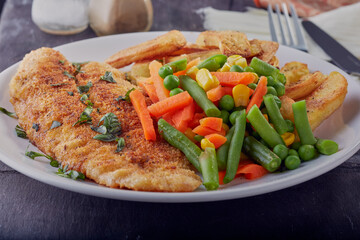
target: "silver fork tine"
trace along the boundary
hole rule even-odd
[[[288,6],[284,3],[282,3],[282,7],[286,22],[287,28],[288,33],[290,42],[289,46],[293,47],[295,46],[294,43],[293,32],[292,34],[290,23],[289,15],[287,7]]]
[[[304,35],[300,27],[300,24],[299,19],[294,6],[293,4],[290,4],[290,9],[294,24],[297,38],[297,42],[298,48],[299,48],[304,51],[308,50],[307,49],[305,40]]]
[[[278,42],[278,41],[275,29],[273,17],[273,11],[272,6],[270,3],[268,6],[268,13],[270,28],[271,37],[273,41]]]
[[[284,33],[283,28],[283,26],[281,20],[281,15],[280,11],[279,6],[278,4],[275,5],[277,16],[278,16],[278,20],[280,28],[281,36],[282,40],[282,44],[287,45],[287,44]]]

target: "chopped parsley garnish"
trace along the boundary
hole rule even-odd
[[[85,175],[83,173],[73,170],[68,170],[68,166],[67,164],[64,168],[60,167],[56,173],[59,176],[67,178],[70,178],[74,180],[79,180],[79,179],[83,180],[85,179]]]
[[[82,65],[88,63],[88,61],[86,62],[74,62],[71,64],[75,67],[76,71],[76,74],[80,73],[84,73],[84,71],[81,71],[81,69]]]
[[[59,60],[59,63],[64,64],[65,62],[65,60]]]
[[[112,134],[99,134],[93,137],[93,139],[94,139],[106,142],[110,142],[114,141],[118,139],[117,136],[116,136]]]
[[[62,125],[61,123],[55,120],[52,122],[52,124],[50,128],[51,129],[57,128],[58,127]]]
[[[0,107],[0,112],[1,112],[7,115],[8,116],[13,118],[16,119],[18,118],[16,114],[12,112],[10,112],[4,108],[2,107]]]
[[[52,157],[45,154],[40,153],[32,151],[27,151],[26,149],[25,155],[34,160],[37,157],[44,157],[50,160],[50,165],[53,167],[57,167],[59,166],[59,162],[53,159]]]
[[[108,71],[106,71],[104,75],[100,77],[100,80],[102,80],[113,83],[117,83],[116,82],[113,77],[112,72]]]
[[[69,83],[58,83],[56,84],[50,84],[50,86],[56,87],[66,85]]]
[[[92,119],[90,115],[93,110],[92,106],[87,106],[83,112],[82,112],[78,121],[71,126],[74,126],[78,124],[80,125],[83,124],[87,123],[90,124],[92,123]]]
[[[68,77],[74,79],[76,78],[67,71],[64,71],[63,74]]]
[[[40,125],[35,123],[33,123],[32,128],[35,129],[36,132],[40,131],[39,130]]]
[[[91,81],[89,81],[86,85],[78,86],[77,87],[78,91],[80,94],[87,93],[93,85]]]
[[[126,96],[120,96],[117,98],[114,99],[117,101],[124,100],[130,103],[131,102],[130,97],[131,96],[129,96],[131,92],[135,90],[135,88],[133,88],[128,91],[127,92],[125,95]]]
[[[18,125],[16,125],[15,130],[18,137],[26,139],[28,138],[26,133],[25,130]]]
[[[74,93],[71,91],[67,91],[67,92],[70,96],[74,96]]]
[[[118,152],[122,151],[125,146],[125,142],[124,138],[120,137],[122,138],[120,138],[117,140],[118,144],[117,142],[117,147],[116,152]]]
[[[93,104],[89,99],[88,100],[89,96],[88,94],[84,94],[82,95],[81,96],[80,101],[84,104],[88,106],[93,106]]]

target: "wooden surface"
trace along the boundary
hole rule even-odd
[[[360,191],[358,187],[360,180],[359,152],[335,169],[317,178],[287,189],[263,195],[241,199],[208,203],[173,204],[145,203],[111,200],[74,193],[44,184],[20,174],[0,162],[0,239],[105,239],[109,238],[124,239],[223,239],[246,238],[261,239],[355,239],[360,236]],[[96,36],[89,28],[80,34],[69,36],[54,36],[42,32],[31,22],[31,0],[7,0],[0,22],[0,67],[1,71],[23,58],[24,54],[41,46],[55,46]],[[252,1],[210,1],[179,1],[153,0],[154,10],[154,23],[151,30],[166,30],[175,29],[197,31],[203,30],[201,19],[193,10],[209,5],[219,9],[241,10]]]

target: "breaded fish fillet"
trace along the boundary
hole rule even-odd
[[[10,83],[11,102],[19,118],[19,123],[25,130],[31,142],[42,151],[58,160],[64,166],[69,164],[69,169],[73,169],[84,173],[86,177],[109,187],[130,189],[144,191],[165,191],[174,192],[193,191],[201,184],[201,180],[182,153],[161,139],[155,142],[145,140],[140,121],[131,103],[122,100],[118,101],[114,98],[125,95],[127,91],[135,86],[126,81],[122,73],[108,65],[104,63],[91,62],[83,65],[80,72],[59,52],[49,48],[41,48],[30,53],[25,56],[16,74]],[[122,134],[119,136],[125,138],[125,147],[121,152],[116,153],[116,142],[103,142],[92,138],[99,133],[92,130],[89,124],[85,124],[73,126],[79,119],[86,106],[79,100],[81,96],[77,90],[77,86],[87,84],[90,80],[93,85],[87,93],[94,106],[91,115],[93,125],[97,125],[102,116],[111,112],[117,116],[122,126]],[[100,80],[106,71],[110,71],[117,83]],[[53,121],[61,122],[61,127],[50,129]],[[32,128],[34,123],[39,125],[38,131]]]

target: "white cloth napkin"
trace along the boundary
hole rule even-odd
[[[253,8],[249,7],[246,12],[240,12],[219,10],[209,7],[197,9],[197,13],[203,17],[204,23],[204,28],[208,30],[236,30],[246,33],[249,39],[256,38],[266,40],[271,40],[269,26],[268,16],[266,10]],[[339,42],[352,53],[360,59],[360,3],[355,4],[343,7],[309,18],[312,21]],[[309,53],[326,60],[331,59],[323,51],[307,34],[305,30],[304,31]],[[277,18],[274,14],[275,19],[275,23],[277,22]]]

